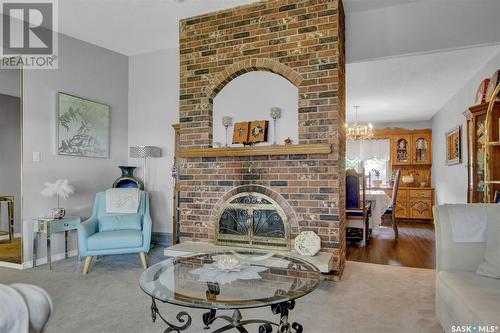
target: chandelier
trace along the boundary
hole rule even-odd
[[[355,122],[350,125],[346,124],[346,136],[347,140],[363,140],[372,139],[374,135],[373,132],[373,128],[371,122],[367,125],[358,123],[358,110],[359,106],[354,106],[355,110]]]

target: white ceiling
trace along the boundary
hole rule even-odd
[[[346,13],[347,106],[360,105],[360,119],[379,121],[428,120],[490,59],[499,52],[500,38],[500,0],[343,0]],[[126,55],[135,55],[178,46],[178,21],[183,18],[253,2],[252,0],[59,0],[59,30],[63,33]],[[352,108],[348,108],[348,118],[352,118]]]
[[[180,19],[187,18],[201,14],[237,6],[243,4],[254,2],[254,0],[61,0],[59,4],[59,31],[65,34],[115,51],[129,56],[171,48],[178,47],[178,23]]]
[[[347,104],[348,121],[354,121],[354,111],[353,105],[359,105],[358,120],[376,122],[417,121],[428,120],[469,80],[487,62],[500,52],[500,46],[489,46],[444,52],[432,53],[348,64],[346,70]]]
[[[358,120],[362,121],[389,122],[420,120],[428,120],[491,59],[500,52],[500,0],[344,0],[346,11],[346,56],[348,64],[346,69],[347,91],[347,117],[351,122],[354,117],[353,105],[360,105]]]
[[[369,10],[386,8],[387,7],[394,6],[411,3],[412,2],[420,2],[426,0],[344,0],[343,2],[345,10],[351,13],[356,12],[368,11]]]
[[[349,63],[366,61],[373,59],[387,58],[409,54],[434,52],[447,49],[457,49],[481,45],[500,44],[500,0],[494,0],[361,0],[344,0],[346,11],[346,55]],[[356,9],[351,11],[351,7]]]

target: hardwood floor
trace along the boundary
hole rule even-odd
[[[395,242],[393,230],[390,224],[385,223],[380,227],[373,230],[372,237],[368,246],[362,248],[355,245],[348,245],[347,252],[347,260],[354,261],[398,266],[402,266],[435,269],[435,236],[433,224],[428,223],[406,222],[398,223],[399,235],[399,239]]]
[[[22,254],[21,247],[22,245],[21,238],[14,238],[11,244],[7,241],[0,241],[0,261],[4,261],[7,262],[20,264],[21,262],[21,252]]]

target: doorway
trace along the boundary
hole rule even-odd
[[[23,125],[22,104],[22,68],[0,68],[0,261],[16,264],[22,263],[22,182],[22,129]]]

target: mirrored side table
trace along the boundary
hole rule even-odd
[[[76,231],[81,220],[80,217],[74,216],[67,216],[62,219],[42,218],[37,218],[33,219],[33,267],[36,267],[37,254],[40,238],[40,234],[46,234],[47,262],[49,265],[49,269],[51,269],[51,233],[64,232],[65,234],[65,258],[68,258],[68,232],[72,230]],[[77,260],[79,260],[79,253],[77,253]],[[78,252],[78,245],[77,250]]]

